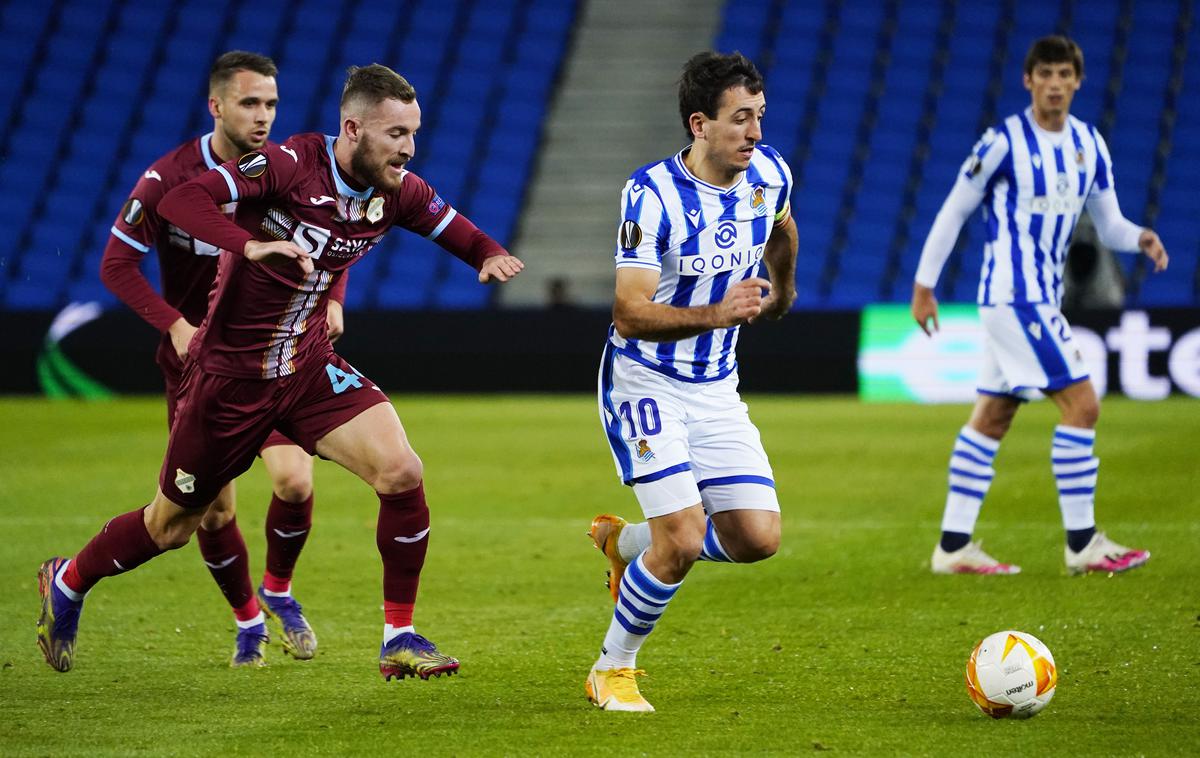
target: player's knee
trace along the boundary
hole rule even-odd
[[[745,536],[737,546],[736,555],[730,556],[740,563],[751,563],[761,561],[771,557],[777,553],[780,545],[780,535],[778,531],[769,531]]]
[[[311,470],[307,467],[298,467],[272,473],[272,488],[276,497],[288,503],[302,503],[311,496],[313,489],[313,482]]]
[[[373,485],[376,491],[385,494],[396,494],[414,489],[421,483],[423,476],[423,465],[419,457],[415,455],[394,456],[379,472]]]
[[[1072,426],[1088,429],[1094,429],[1099,421],[1100,409],[1098,402],[1094,401],[1081,403],[1074,409],[1068,422]]]

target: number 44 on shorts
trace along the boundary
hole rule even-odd
[[[329,362],[326,367],[326,372],[331,384],[334,394],[341,394],[350,388],[361,388],[362,384],[361,378],[361,374],[356,373],[348,373]]]

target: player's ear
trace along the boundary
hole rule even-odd
[[[689,124],[692,134],[694,140],[698,140],[705,139],[704,128],[706,118],[702,112],[695,112],[690,115],[689,120]]]
[[[356,142],[360,139],[361,123],[358,119],[353,117],[347,117],[343,119],[343,131],[351,142]]]
[[[1025,89],[1031,91],[1033,82],[1030,73],[1023,73],[1023,85]]]
[[[209,95],[208,104],[208,108],[210,115],[214,118],[221,118],[220,101],[217,97]]]

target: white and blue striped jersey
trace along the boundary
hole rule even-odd
[[[757,275],[771,230],[788,218],[792,176],[789,168],[777,150],[759,143],[743,176],[732,188],[720,188],[694,177],[683,162],[688,148],[670,158],[640,168],[631,175],[622,192],[622,219],[615,254],[617,268],[636,267],[661,272],[653,301],[678,307],[709,305],[720,302],[731,284]],[[662,343],[624,338],[611,326],[608,339],[616,350],[649,367],[677,379],[694,382],[714,381],[736,370],[735,348],[738,334],[737,326],[712,330],[684,340]]]
[[[1103,193],[1115,191],[1109,148],[1094,126],[1069,115],[1064,129],[1056,134],[1037,126],[1030,107],[1023,112],[1007,117],[998,127],[988,130],[974,148],[963,167],[963,178],[983,195],[986,240],[978,296],[980,305],[1061,303],[1064,265],[1070,237],[1086,202]]]

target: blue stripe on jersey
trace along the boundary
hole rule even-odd
[[[1059,292],[1062,285],[1061,277],[1059,273],[1062,269],[1061,260],[1065,256],[1065,248],[1060,256],[1059,252],[1060,239],[1065,247],[1065,240],[1061,240],[1065,215],[1059,214],[1056,219],[1050,252],[1050,257],[1054,265],[1054,271],[1051,291],[1047,293],[1050,302],[1058,303],[1059,297]],[[1066,177],[1067,173],[1063,151],[1061,146],[1056,146],[1054,150],[1056,169],[1059,177]],[[1073,214],[1069,227],[1073,229],[1076,218]]]
[[[688,235],[680,247],[680,256],[693,256],[699,253],[699,236],[697,232],[705,227],[706,223],[699,194],[693,182],[679,171],[672,161],[665,164],[672,176],[674,187],[679,195],[681,207],[684,213]],[[687,307],[691,305],[691,298],[699,277],[681,274],[670,302],[673,307]],[[659,343],[655,357],[664,364],[674,361],[677,343],[673,341]]]
[[[1024,135],[1030,155],[1033,176],[1035,197],[1046,197],[1046,189],[1045,168],[1038,140],[1027,117],[1021,112],[1020,118]],[[1041,243],[1045,214],[1030,212],[1029,234],[1033,249],[1036,280],[1041,291],[1039,299],[1047,302],[1047,285],[1044,274],[1044,264],[1045,256]],[[1018,267],[1014,272],[1014,278],[1023,273]]]
[[[601,390],[602,402],[605,413],[605,424],[608,441],[621,468],[622,481],[627,484],[632,482],[632,456],[622,436],[620,419],[617,414],[611,398],[613,387],[613,372],[615,357],[615,350],[611,342],[606,342],[602,359],[601,375]]]
[[[1077,159],[1078,173],[1078,179],[1079,179],[1077,191],[1079,197],[1085,197],[1087,189],[1087,178],[1086,163]],[[1076,151],[1077,158],[1084,153],[1082,141],[1078,133],[1073,124],[1067,121]]]
[[[660,263],[663,256],[670,247],[670,222],[669,215],[665,210],[666,206],[659,187],[652,177],[647,174],[644,178],[644,183],[650,190],[654,191],[660,202],[664,210],[660,217],[656,240],[656,247],[657,257]]]
[[[709,330],[697,336],[694,351],[692,365],[692,372],[694,376],[702,376],[707,372],[709,364],[708,357],[711,351],[713,339],[716,330]],[[732,271],[719,272],[713,279],[708,304],[715,304],[721,302],[727,290]],[[736,195],[729,195],[721,198],[723,209],[718,221],[737,219],[737,207],[740,201]],[[753,181],[748,170],[746,179]]]
[[[1093,143],[1096,153],[1096,174],[1093,180],[1102,191],[1110,188],[1108,180],[1108,166],[1100,149],[1099,142],[1094,125],[1088,124],[1089,133],[1092,138]]]
[[[1023,302],[1027,299],[1024,277],[1018,275],[1022,270],[1019,243],[1020,235],[1016,224],[1017,184],[1012,155],[1013,138],[1006,125],[1003,128],[1010,145],[1008,158],[1010,173],[1006,201],[1006,213],[1008,230],[1010,235],[1010,251],[1011,263],[1014,272],[1013,277],[1014,296],[1017,302]]]
[[[1059,385],[1062,379],[1071,377],[1065,360],[1053,339],[1049,328],[1042,320],[1034,304],[1013,304],[1013,310],[1022,328],[1023,333],[1033,349],[1039,363],[1047,377],[1048,387]],[[1040,338],[1035,338],[1029,327],[1036,323],[1040,330]]]
[[[772,148],[762,149],[767,146],[760,146],[758,152],[768,158],[779,173],[784,185],[784,190],[780,194],[775,213],[780,213],[789,200],[791,187],[787,179],[787,175],[777,157],[778,153]],[[752,164],[748,169],[746,177],[751,184],[766,183],[761,175]]]

